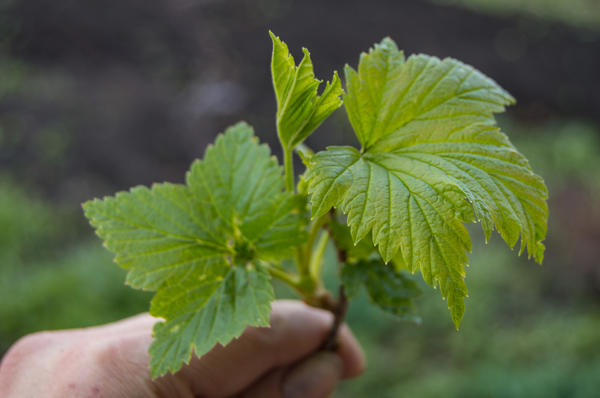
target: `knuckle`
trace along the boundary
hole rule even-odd
[[[122,381],[124,377],[128,378],[133,376],[142,377],[149,371],[144,361],[139,358],[137,353],[131,351],[137,346],[137,338],[126,336],[114,336],[103,340],[95,344],[92,350],[92,356],[91,360],[95,368],[101,369],[112,378]]]
[[[288,338],[289,324],[289,318],[277,312],[272,312],[270,319],[270,326],[266,327],[249,327],[244,331],[243,338],[244,343],[251,347],[255,350],[259,349],[263,358],[268,357],[267,360],[273,360],[276,362],[279,355],[279,348],[283,346]]]
[[[32,350],[46,346],[52,343],[56,338],[56,332],[46,331],[41,331],[43,332],[38,332],[27,335],[18,340],[15,347],[21,350]]]
[[[9,364],[14,365],[25,361],[40,352],[39,351],[51,346],[55,336],[55,332],[39,332],[27,335],[19,339],[8,351],[2,361],[2,365],[6,366]]]

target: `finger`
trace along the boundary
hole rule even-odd
[[[343,324],[338,333],[338,347],[336,352],[342,360],[344,366],[342,376],[344,379],[357,377],[359,375],[365,370],[366,362],[364,352],[360,344],[347,325]]]
[[[240,395],[239,398],[320,398],[327,397],[332,393],[342,377],[344,365],[342,360],[338,355],[331,352],[319,352],[304,359],[287,369],[277,369],[269,373]]]
[[[282,398],[282,382],[287,369],[283,368],[278,368],[268,373],[247,389],[234,397],[235,398]]]
[[[333,317],[330,312],[310,307],[299,301],[274,301],[270,328],[248,328],[239,339],[232,341],[228,346],[218,346],[200,358],[195,358],[177,374],[178,378],[184,377],[190,384],[193,393],[197,395],[220,397],[236,394],[253,383],[269,370],[291,364],[318,350],[331,328]],[[351,377],[359,373],[364,366],[363,356],[359,345],[347,327],[341,329],[339,340],[339,355],[343,364],[343,376]]]
[[[295,365],[285,376],[282,385],[283,398],[324,398],[329,396],[333,391],[339,382],[344,371],[344,365],[341,358],[333,352],[320,352]]]
[[[155,323],[161,319],[156,318],[147,313],[142,313],[118,321],[87,329],[79,329],[82,330],[89,330],[94,332],[94,333],[107,335],[107,333],[114,334],[136,331],[145,331],[152,328]]]

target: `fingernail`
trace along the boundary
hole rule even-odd
[[[341,358],[336,354],[329,352],[320,352],[306,359],[302,362],[294,367],[285,377],[283,384],[283,398],[316,398],[327,397],[332,392],[342,376],[343,370],[343,364]]]

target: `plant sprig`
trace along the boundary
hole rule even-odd
[[[248,326],[269,326],[270,303],[275,299],[271,278],[275,278],[293,287],[308,304],[328,309],[335,313],[335,322],[324,348],[332,349],[349,301],[364,286],[373,304],[404,319],[417,320],[412,303],[421,291],[406,272],[420,272],[427,284],[440,288],[457,329],[464,314],[465,268],[472,243],[463,223],[480,222],[487,240],[494,228],[511,248],[521,239],[519,254],[525,250],[537,261],[542,262],[547,224],[547,191],[542,178],[533,173],[528,163],[496,125],[494,116],[515,100],[496,83],[473,68],[456,60],[417,55],[406,58],[389,37],[361,55],[357,71],[347,65],[344,72],[346,93],[336,72],[319,93],[322,82],[315,78],[309,51],[303,48],[303,57],[297,66],[285,43],[272,33],[273,50],[271,68],[277,105],[276,127],[283,154],[283,170],[266,145],[258,143],[252,128],[243,122],[226,129],[187,173],[185,185],[164,183],[134,189],[84,203],[84,212],[120,266],[128,270],[126,283],[137,289],[155,291],[149,313],[165,320],[155,325],[150,352],[152,377],[176,371],[194,355],[202,356],[218,343],[227,344]],[[314,154],[303,143],[329,115],[343,104],[361,147],[335,146]],[[338,299],[324,288],[322,280],[323,254],[330,243],[336,248],[341,269]],[[307,170],[298,178],[294,175],[293,154],[297,150]],[[296,273],[284,269],[281,261],[291,259]]]

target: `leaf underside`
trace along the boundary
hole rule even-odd
[[[266,145],[259,145],[250,126],[240,122],[217,138],[215,145],[207,148],[204,159],[194,162],[186,178],[187,185],[155,184],[152,188],[138,187],[101,200],[97,199],[84,204],[85,213],[108,249],[116,254],[115,261],[128,271],[126,282],[135,288],[157,292],[151,303],[151,314],[166,320],[155,325],[153,342],[150,347],[152,377],[160,376],[169,371],[174,372],[190,360],[192,353],[201,356],[218,343],[225,344],[242,333],[246,326],[267,326],[269,322],[270,304],[274,296],[268,273],[260,266],[261,261],[275,261],[291,255],[294,247],[304,241],[304,221],[298,210],[302,203],[297,196],[282,192],[283,179],[280,167]]]
[[[396,266],[414,272],[419,269],[428,285],[439,286],[457,329],[463,316],[467,288],[464,280],[471,240],[463,223],[479,221],[488,240],[494,227],[511,248],[521,239],[520,253],[526,250],[537,262],[542,262],[547,224],[547,190],[541,177],[533,173],[525,157],[519,153],[496,125],[494,114],[505,110],[505,106],[514,102],[513,98],[490,79],[471,67],[453,59],[444,59],[416,54],[406,59],[391,39],[386,38],[367,53],[361,55],[357,72],[347,65],[345,71],[347,90],[344,101],[348,116],[361,145],[360,150],[350,147],[330,147],[310,158],[305,177],[310,195],[312,217],[318,217],[333,207],[341,209],[347,216],[353,240],[357,243],[369,233],[386,263],[392,260]]]

